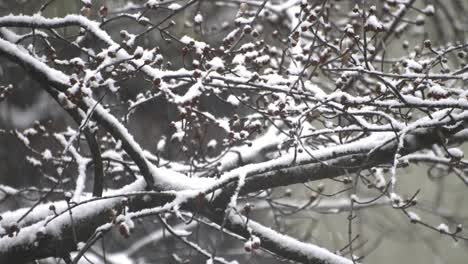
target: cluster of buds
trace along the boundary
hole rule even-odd
[[[252,235],[249,240],[247,240],[244,244],[244,250],[247,252],[251,252],[260,248],[261,241],[260,238],[254,235]]]
[[[0,102],[7,98],[7,97],[13,93],[13,87],[10,83],[10,85],[4,86],[0,86]]]

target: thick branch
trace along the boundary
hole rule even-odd
[[[376,146],[372,144],[363,145],[359,150],[352,152],[348,151],[346,146],[342,152],[331,152],[333,155],[324,155],[325,158],[316,157],[321,161],[310,159],[306,164],[298,164],[290,163],[289,165],[273,166],[269,161],[257,164],[247,175],[245,182],[239,194],[245,194],[252,193],[267,189],[329,178],[333,178],[363,170],[369,169],[376,166],[385,164],[389,165],[393,163],[398,144],[395,139],[386,145],[376,150],[371,154],[368,153]],[[463,124],[451,129],[452,130],[437,128],[423,129],[419,129],[409,134],[404,137],[404,147],[400,150],[399,154],[403,156],[429,147],[433,144],[438,143],[463,129]],[[221,207],[227,204],[233,191],[237,185],[237,177],[230,178],[228,187],[223,188],[223,194],[218,196],[216,206]],[[246,169],[241,169],[242,173],[245,173]]]

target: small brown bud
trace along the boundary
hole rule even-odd
[[[99,10],[99,15],[104,18],[105,16],[106,18],[108,14],[108,10],[107,6],[101,6]]]
[[[129,227],[125,223],[121,223],[119,226],[119,233],[125,238],[129,238],[130,236],[130,231]]]
[[[424,46],[427,48],[431,48],[432,44],[431,46],[431,41],[428,39],[424,41]]]

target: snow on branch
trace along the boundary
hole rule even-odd
[[[227,226],[231,231],[241,234],[248,239],[250,237],[255,236],[259,238],[259,242],[264,248],[273,252],[281,252],[281,256],[294,261],[305,263],[336,264],[349,264],[353,261],[337,255],[321,247],[308,243],[302,242],[287,235],[279,233],[252,220],[248,220],[245,218],[232,212],[232,213],[227,216]]]

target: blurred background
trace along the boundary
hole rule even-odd
[[[456,241],[448,236],[443,236],[422,226],[412,224],[404,214],[388,207],[375,206],[357,211],[357,218],[352,227],[354,235],[359,233],[357,254],[365,256],[362,263],[468,263],[468,242]],[[452,229],[457,223],[468,227],[468,189],[455,175],[436,168],[412,166],[398,170],[399,192],[409,198],[419,190],[418,203],[414,210],[426,221],[436,226],[440,223],[447,223]],[[17,129],[22,131],[40,122],[48,131],[63,131],[69,126],[74,128],[78,127],[55,102],[19,67],[0,57],[0,85],[14,84],[13,93],[0,103],[0,129],[5,130]],[[315,208],[310,208],[290,216],[284,216],[259,199],[253,218],[264,224],[303,240],[318,244],[333,251],[342,249],[348,242],[348,212],[338,212]],[[429,38],[436,44],[451,43],[466,40],[468,1],[419,1],[417,6],[433,4],[436,10],[435,16],[426,20],[426,25],[405,33],[401,41],[395,41],[387,49],[387,56],[397,58],[408,53],[401,45],[406,40],[411,48]],[[138,259],[137,263],[178,263],[173,253],[194,263],[199,263],[203,260],[194,252],[164,232],[155,233],[152,241],[135,248],[140,238],[159,230],[159,222],[150,220],[138,225],[132,238],[123,241],[118,234],[112,234],[105,239],[108,257],[115,257],[116,263],[123,263],[124,259],[115,254],[124,252]],[[20,188],[34,186],[41,188],[50,184],[41,175],[41,171],[25,158],[31,153],[13,134],[0,134],[0,184]],[[174,18],[177,24],[170,31],[176,36],[189,35],[215,45],[219,44],[229,28],[233,28],[233,20],[238,8],[237,4],[230,7],[213,5],[208,1],[200,1],[200,10],[206,21],[199,27],[185,23],[195,15],[195,7]],[[149,150],[156,150],[157,141],[167,133],[166,128],[175,117],[174,110],[162,99],[156,99],[135,111],[126,125],[139,143]],[[200,224],[190,229],[201,244],[229,259],[236,259],[241,263],[281,263],[270,255],[260,252],[249,254],[244,251],[242,243]],[[0,0],[0,15],[15,14],[34,14],[47,1],[33,0]],[[159,46],[166,58],[173,58],[172,67],[176,69],[184,66],[179,49],[162,39],[158,32],[152,32],[140,44],[145,47]],[[133,13],[139,12],[145,1],[102,0],[94,1],[91,16],[98,20],[97,11],[102,4],[109,8],[109,17],[123,10]],[[134,98],[139,94],[151,88],[148,82],[135,78],[122,84],[119,94],[112,98],[106,98],[105,104],[112,104]],[[49,17],[59,17],[73,13],[80,13],[82,2],[74,0],[55,0],[43,14]],[[311,191],[304,184],[274,190],[272,196],[283,197],[288,201],[302,203],[310,197]],[[120,19],[106,28],[117,41],[122,27],[134,34],[142,31],[142,26]],[[0,203],[0,213],[32,204],[32,200],[11,198]],[[309,183],[308,187],[317,188],[321,183],[325,193],[333,193],[344,188],[342,183],[331,180]],[[349,9],[357,3],[376,4],[379,10],[382,1],[338,1],[344,10]],[[205,105],[228,115],[235,109],[207,101]],[[39,136],[31,138],[31,143],[39,149],[46,146],[50,147],[50,142]],[[176,146],[167,148],[165,158],[177,158],[179,150]],[[155,21],[162,15],[167,15],[167,11],[154,11],[146,15]],[[64,47],[58,53],[74,58],[73,52]],[[121,187],[126,179],[114,178],[111,183]],[[372,190],[359,190],[361,194],[371,196]],[[339,200],[338,196],[325,199],[324,203]],[[96,255],[103,255],[98,249],[94,249]],[[70,34],[77,30],[70,27]],[[117,104],[115,111],[122,111]]]

